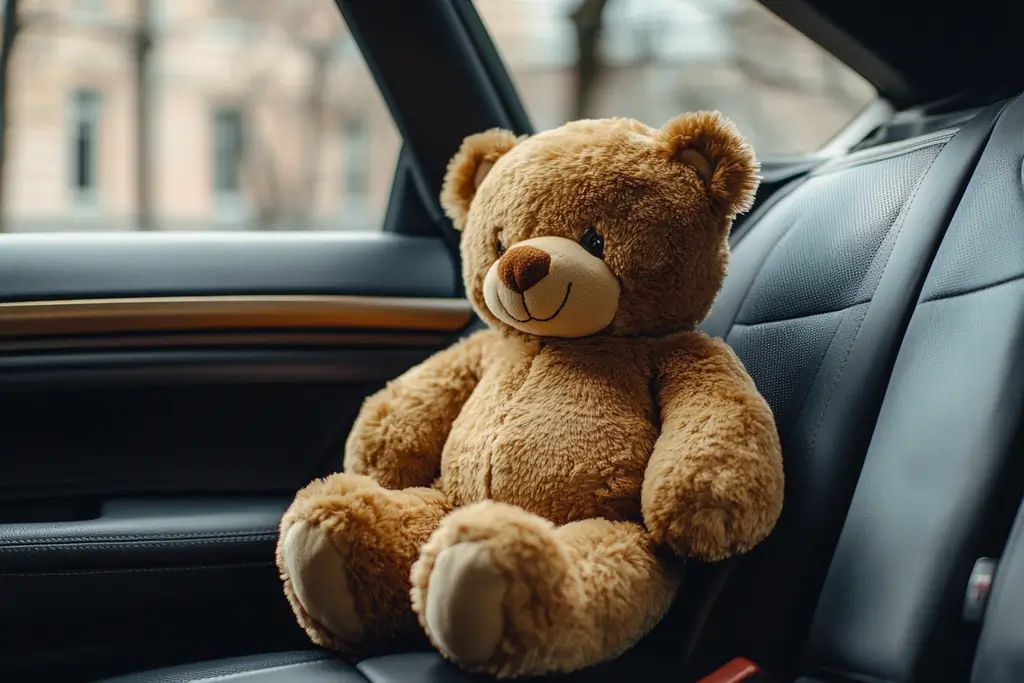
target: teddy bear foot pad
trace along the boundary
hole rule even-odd
[[[298,601],[311,617],[340,638],[350,641],[358,641],[363,635],[363,625],[356,612],[355,603],[346,581],[338,579],[346,575],[346,563],[342,554],[321,527],[299,521],[289,529],[283,541],[286,568]]]
[[[464,542],[445,549],[436,559],[427,595],[425,618],[429,629],[440,648],[466,664],[480,664],[490,659],[501,640],[503,624],[502,602],[506,592],[506,583],[486,547],[482,543]]]

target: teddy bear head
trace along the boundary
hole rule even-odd
[[[658,130],[626,118],[575,121],[546,132],[520,138],[498,128],[468,137],[448,166],[441,197],[443,207],[461,234],[463,276],[468,295],[479,316],[496,328],[538,337],[580,338],[596,335],[661,335],[694,327],[707,316],[725,275],[728,258],[728,234],[734,217],[750,208],[759,182],[759,167],[752,149],[729,121],[713,111],[680,115]]]

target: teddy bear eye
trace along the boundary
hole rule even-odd
[[[496,245],[496,251],[498,256],[501,257],[505,253],[506,249],[501,239],[498,239]]]
[[[589,252],[597,258],[603,258],[605,242],[603,237],[598,233],[594,227],[588,227],[580,238],[579,243]]]

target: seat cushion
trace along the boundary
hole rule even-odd
[[[365,683],[366,679],[353,667],[318,651],[294,651],[289,652],[229,658],[147,671],[105,680],[101,683],[188,683],[215,680],[219,683],[311,683]]]
[[[359,663],[357,667],[370,683],[479,683],[495,680],[488,677],[469,674],[443,659],[440,655],[433,653],[415,653],[372,658]],[[540,677],[515,679],[522,683],[556,680],[560,683],[620,683],[627,680],[642,681],[646,683],[681,683],[675,661],[640,650],[633,650],[619,658],[588,669],[557,677]]]
[[[148,671],[96,682],[101,683],[196,683],[210,681],[225,683],[473,683],[491,679],[465,672],[432,652],[412,653],[372,658],[353,666],[320,651],[297,651],[224,659]],[[680,679],[669,661],[632,651],[615,661],[557,679],[565,683],[617,683],[632,678],[652,683],[678,683]],[[524,683],[535,679],[518,679]]]

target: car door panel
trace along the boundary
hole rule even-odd
[[[308,644],[285,603],[274,563],[277,524],[298,488],[340,467],[347,432],[365,396],[452,341],[472,320],[471,306],[458,295],[457,270],[448,249],[439,239],[398,235],[243,234],[0,236],[0,598],[6,623],[20,626],[0,639],[0,672],[75,680],[83,666],[98,674],[135,656],[147,667],[172,655],[178,657]],[[47,635],[57,626],[67,637]]]
[[[263,553],[267,541],[272,540],[287,500],[275,497],[193,497],[188,498],[128,497],[84,501],[78,506],[65,508],[68,516],[81,519],[57,519],[47,522],[6,523],[0,530],[0,548],[5,554],[5,569],[12,572],[44,572],[101,569],[118,566],[139,568],[194,565],[203,563],[256,562],[267,559]]]

